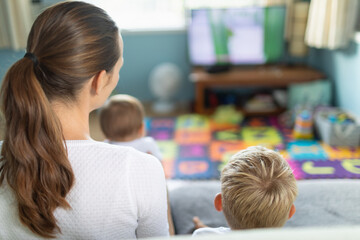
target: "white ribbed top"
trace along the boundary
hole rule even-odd
[[[168,235],[166,188],[164,173],[160,163],[155,157],[140,152],[128,147],[117,146],[90,140],[72,140],[67,142],[68,154],[75,176],[75,184],[66,197],[72,208],[71,210],[57,209],[55,215],[62,232],[57,239],[126,239]],[[0,187],[0,239],[39,239],[39,236],[35,235],[27,228],[21,224],[18,215],[17,204],[12,191],[5,185]]]
[[[145,137],[139,138],[132,141],[124,142],[113,141],[105,140],[104,142],[116,145],[133,147],[134,148],[142,152],[150,154],[154,156],[160,160],[161,162],[163,159],[163,158],[159,147],[156,142],[152,137],[147,136]]]

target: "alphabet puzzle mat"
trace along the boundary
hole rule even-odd
[[[163,154],[162,164],[167,178],[180,179],[217,179],[220,174],[219,169],[221,164],[225,162],[236,152],[249,146],[262,145],[280,152],[289,163],[294,172],[296,179],[337,178],[360,178],[360,148],[342,147],[332,147],[316,140],[293,140],[292,135],[292,130],[282,127],[278,122],[276,117],[264,118],[248,118],[240,125],[217,123],[206,116],[190,114],[172,118],[149,118],[146,123],[149,135],[156,139]]]

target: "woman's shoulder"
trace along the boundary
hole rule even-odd
[[[90,140],[69,140],[71,141],[66,141],[66,143],[69,155],[74,156],[83,157],[87,156],[100,161],[106,161],[127,162],[133,165],[141,165],[145,162],[153,162],[158,163],[158,160],[152,156],[148,154],[138,151],[131,147],[111,144],[105,142],[101,142]]]
[[[90,154],[94,154],[96,155],[101,154],[105,154],[109,155],[110,154],[114,155],[121,154],[121,155],[128,154],[128,151],[132,151],[129,148],[120,146],[115,146],[111,144],[105,142],[101,142],[93,140],[66,140],[66,146],[69,153],[70,154],[73,152],[82,153],[87,155]]]

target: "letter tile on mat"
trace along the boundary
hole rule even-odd
[[[214,131],[213,134],[213,139],[220,141],[237,141],[242,139],[241,134],[241,130],[239,129],[227,129],[229,130]]]
[[[184,158],[197,159],[201,158],[200,159],[208,158],[208,145],[192,144],[190,145],[180,145],[179,148],[179,158]]]
[[[328,157],[326,153],[319,143],[316,141],[308,140],[310,141],[304,140],[300,140],[302,141],[297,141],[289,143],[287,147],[287,151],[288,151],[292,160],[297,161],[303,161],[307,160],[318,161],[325,161],[329,158]]]
[[[175,141],[179,144],[208,144],[211,140],[211,133],[209,129],[205,130],[176,130],[175,135]]]
[[[300,162],[290,161],[292,160],[287,160],[288,163],[290,167],[293,171],[294,176],[296,180],[304,179],[305,178],[305,174],[302,170],[301,166],[302,166]]]
[[[223,155],[228,152],[240,151],[241,150],[246,148],[247,147],[243,141],[212,141],[210,145],[210,157],[212,161],[222,161]]]
[[[169,140],[173,139],[174,131],[171,129],[152,129],[154,130],[150,130],[148,134],[150,136],[157,140]]]
[[[213,120],[210,120],[210,125],[211,131],[225,130],[230,129],[239,129],[240,127],[239,125],[231,123],[227,123],[217,122]]]
[[[173,159],[177,158],[178,152],[178,144],[173,141],[157,141],[157,143],[163,156],[163,159]]]
[[[176,168],[176,178],[185,179],[208,179],[216,177],[214,174],[217,172],[213,171],[214,165],[213,163],[206,159],[199,160],[189,159],[178,159],[175,164],[176,165],[175,170]]]
[[[273,145],[277,145],[282,143],[282,138],[278,130],[273,127],[244,127],[242,130],[242,138],[245,143],[249,145],[259,145],[265,143]]]
[[[175,125],[175,118],[151,118],[149,123],[150,129],[169,129],[173,130]]]
[[[360,177],[360,159],[344,159],[341,163],[342,167],[348,172],[357,177]]]
[[[318,162],[310,161],[301,162],[302,166],[301,167],[305,175],[304,176],[305,179],[324,178],[360,178],[360,159],[349,159],[344,161],[316,161]]]
[[[187,115],[183,115],[177,118],[176,123],[176,129],[178,130],[182,129],[183,130],[197,130],[195,131],[205,130],[209,131],[210,130],[209,125],[209,118],[206,116],[195,114],[189,114]]]
[[[339,147],[331,146],[327,144],[323,143],[324,144],[321,144],[323,148],[327,154],[329,158],[329,160],[334,160],[350,158],[360,158],[360,147]]]

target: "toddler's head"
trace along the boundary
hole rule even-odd
[[[222,171],[221,176],[221,193],[220,200],[222,209],[229,225],[233,230],[240,229],[262,228],[273,227],[282,227],[286,222],[295,212],[294,201],[297,195],[297,184],[291,169],[288,164],[281,155],[274,151],[261,147],[250,147],[235,154]],[[215,208],[217,199],[215,197]]]
[[[100,122],[101,128],[103,132],[107,139],[111,141],[130,141],[140,137],[144,136],[144,126],[143,122],[144,118],[144,110],[142,105],[139,100],[131,96],[123,94],[119,94],[111,97],[101,110],[100,115]]]

